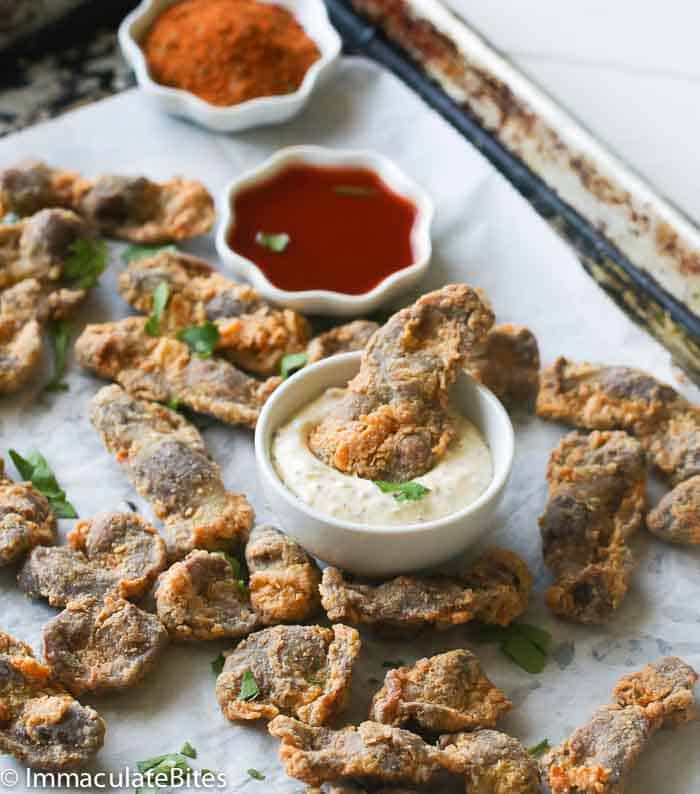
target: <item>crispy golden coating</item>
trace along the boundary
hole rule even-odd
[[[535,336],[527,327],[508,323],[494,326],[487,336],[483,350],[471,357],[467,363],[467,368],[474,377],[493,392],[500,400],[508,405],[528,405],[534,401],[538,391],[540,360],[538,344]]]
[[[133,513],[106,513],[89,520],[79,521],[69,536],[70,546],[37,547],[31,552],[20,571],[18,579],[21,588],[33,598],[46,598],[52,606],[64,607],[71,601],[88,596],[100,602],[108,592],[126,599],[139,599],[148,591],[158,575],[168,565],[164,542],[151,526]]]
[[[700,545],[700,475],[696,475],[681,483],[663,497],[659,503],[647,516],[646,522],[648,530],[666,542],[683,545]]]
[[[512,703],[486,676],[477,657],[465,648],[418,660],[412,667],[399,667],[388,671],[382,688],[374,695],[369,720],[397,726],[416,723],[421,729],[433,732],[450,732],[494,727],[501,716],[512,708]]]
[[[487,552],[459,577],[436,576],[432,577],[402,576],[378,585],[348,583],[339,569],[329,567],[324,570],[320,589],[322,604],[330,620],[355,624],[382,624],[407,628],[428,625],[445,628],[478,619],[487,623],[507,625],[524,612],[527,606],[533,580],[525,562],[514,553],[500,549],[493,549]]]
[[[303,351],[311,334],[309,324],[300,314],[288,309],[270,307],[252,287],[234,282],[217,272],[207,263],[195,257],[177,252],[163,251],[151,257],[132,262],[119,278],[119,292],[138,311],[148,315],[152,309],[153,293],[159,283],[166,282],[169,288],[169,299],[161,320],[162,333],[171,336],[182,328],[210,321],[217,325],[220,335],[217,351],[243,369],[264,376],[279,374],[281,360],[286,354]]]
[[[126,599],[139,599],[148,591],[158,576],[167,566],[167,553],[164,541],[150,524],[133,512],[103,513],[89,520],[79,520],[68,536],[68,540],[73,549],[83,553],[92,564],[115,572],[119,580],[119,595]]]
[[[693,688],[698,677],[694,670],[677,658],[667,657],[635,674],[627,676],[620,681],[613,693],[614,703],[599,708],[588,722],[542,759],[543,776],[552,794],[623,794],[628,773],[647,746],[650,739],[656,731],[665,726],[673,727],[695,718]]]
[[[292,716],[310,725],[323,725],[345,708],[349,696],[353,667],[360,653],[361,643],[357,630],[341,625],[334,625],[331,629],[318,626],[275,626],[252,634],[227,655],[223,671],[216,681],[216,695],[224,715],[231,721],[264,719],[270,720],[280,714]],[[260,693],[253,699],[241,699],[243,679],[251,675],[254,679]]]
[[[547,605],[559,616],[584,623],[600,623],[610,618],[627,593],[635,563],[627,541],[641,526],[646,502],[646,471],[644,450],[635,439],[621,431],[595,431],[588,435],[574,432],[566,436],[551,454],[547,470],[549,497],[545,511],[539,519],[545,562],[555,575],[555,581],[546,594]]]
[[[245,556],[250,575],[249,584],[251,602],[264,625],[303,621],[319,610],[320,606],[319,586],[321,581],[321,573],[315,562],[296,541],[270,525],[261,525],[253,529],[245,551]]]
[[[0,567],[14,562],[36,546],[53,544],[56,539],[56,519],[47,499],[29,482],[14,483],[5,477],[4,464],[0,458]]]
[[[157,618],[127,601],[108,594],[103,601],[85,598],[69,603],[66,609],[44,626],[43,633],[44,657],[54,676],[76,696],[86,692],[101,694],[125,690],[139,683],[154,667],[168,642],[168,632]]]
[[[286,716],[278,716],[268,726],[269,733],[281,739],[280,756],[288,775],[311,785],[357,778],[376,783],[426,783],[440,772],[445,755],[444,751],[426,743],[419,737],[405,730],[369,721],[337,731],[321,727],[312,727]]]
[[[337,354],[360,351],[364,349],[375,331],[380,327],[378,323],[368,320],[356,320],[349,323],[335,327],[312,339],[307,346],[308,363],[313,363]]]
[[[560,420],[576,426],[592,429],[622,429],[635,436],[643,446],[649,459],[674,485],[700,473],[700,409],[690,403],[671,387],[638,370],[626,367],[597,365],[587,363],[577,364],[560,357],[542,373],[537,403],[537,414],[544,418]]]
[[[104,744],[105,723],[94,709],[80,704],[52,678],[50,669],[35,659],[30,648],[0,631],[0,752],[9,753],[26,765],[40,769],[57,770],[84,767]]]
[[[517,739],[496,731],[486,729],[468,733],[462,733],[440,737],[440,747],[445,750],[447,757],[445,764],[452,772],[464,775],[467,794],[540,794],[540,776],[537,762]]]
[[[26,161],[0,172],[0,215],[12,211],[22,216],[34,213],[44,208],[67,207],[81,215],[104,234],[138,243],[155,244],[185,239],[205,234],[212,228],[215,218],[214,200],[201,182],[175,177],[159,184],[144,177],[131,177],[106,175],[91,179],[86,179],[75,173],[49,167],[39,161]]]
[[[107,448],[123,466],[138,492],[151,503],[155,512],[165,523],[169,553],[174,558],[181,558],[194,548],[229,550],[233,544],[246,542],[254,517],[253,511],[245,497],[228,492],[223,485],[218,465],[209,457],[199,432],[178,413],[162,406],[132,398],[119,386],[114,385],[102,388],[91,401],[90,418]]]
[[[456,434],[447,410],[449,391],[473,348],[482,342],[493,321],[493,313],[476,292],[465,284],[455,284],[425,295],[414,304],[396,314],[372,336],[363,354],[360,372],[348,385],[347,393],[335,412],[322,421],[309,435],[309,447],[321,460],[341,471],[367,478],[401,482],[423,474],[436,464]]]
[[[160,577],[155,595],[158,616],[174,640],[185,641],[244,637],[259,626],[258,617],[252,608],[246,588],[234,575],[232,567],[223,555],[202,550],[193,550],[184,560],[175,563]]]
[[[262,383],[246,375],[226,360],[218,358],[199,358],[185,343],[172,338],[149,336],[145,330],[145,318],[131,317],[114,323],[88,325],[76,341],[75,353],[80,364],[101,377],[115,381],[135,398],[159,402],[178,401],[195,411],[211,415],[228,424],[242,424],[251,428],[255,427],[260,409],[267,398],[280,382],[280,378],[271,378]]]

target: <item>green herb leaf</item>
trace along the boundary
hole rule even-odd
[[[236,579],[240,591],[243,596],[247,596],[248,592],[246,580],[247,572],[240,560],[225,551],[214,551],[212,554],[223,557],[228,562],[232,569],[234,579]]]
[[[430,489],[416,482],[394,483],[378,480],[373,482],[383,493],[391,493],[397,502],[418,501],[431,492]]]
[[[7,225],[16,223],[20,221],[20,216],[13,212],[9,212],[0,218],[0,223],[4,225],[7,224]]]
[[[549,632],[536,626],[530,624],[518,622],[514,624],[514,629],[524,636],[544,654],[548,654],[551,646],[552,636]]]
[[[252,778],[256,780],[261,781],[266,779],[265,775],[259,771],[253,768],[247,770],[248,775]]]
[[[57,518],[77,518],[77,513],[74,507],[67,501],[65,492],[59,486],[54,474],[45,458],[35,450],[25,458],[14,450],[10,449],[9,454],[15,466],[23,479],[28,480],[47,498]]]
[[[143,761],[137,762],[137,768],[139,772],[144,773],[151,769],[156,767],[160,764],[167,758],[167,754],[163,754]]]
[[[250,670],[248,670],[243,674],[239,696],[239,700],[248,702],[253,700],[259,696],[260,692],[258,685],[255,678]]]
[[[314,678],[308,678],[306,682],[314,686],[318,686],[323,687],[325,683],[321,680]]]
[[[168,301],[170,293],[170,288],[167,282],[161,281],[156,287],[153,292],[152,305],[152,310],[145,324],[145,330],[148,335],[156,337],[160,335],[160,322]]]
[[[225,658],[222,652],[210,663],[212,672],[218,676],[223,670],[225,662]]]
[[[268,233],[261,231],[256,233],[255,242],[262,247],[266,248],[271,251],[277,253],[283,252],[289,244],[290,240],[290,236],[285,233]]]
[[[174,245],[152,246],[135,244],[131,244],[125,248],[121,255],[122,259],[126,264],[153,256],[162,251],[170,251],[177,252],[178,249]]]
[[[550,742],[546,738],[534,746],[529,748],[528,751],[534,757],[538,758],[545,754],[551,747]]]
[[[188,757],[188,758],[195,759],[197,758],[197,751],[187,740],[180,751],[181,754]]]
[[[44,390],[51,392],[68,390],[68,385],[62,381],[66,368],[67,356],[72,334],[72,327],[68,322],[60,321],[53,324],[50,330],[50,334],[54,359],[54,374],[52,379],[45,385]]]
[[[200,326],[192,326],[182,330],[177,333],[177,338],[186,343],[190,348],[194,352],[201,358],[210,358],[220,338],[218,327],[210,321],[207,321]]]
[[[501,645],[501,650],[523,669],[532,674],[537,674],[542,672],[546,665],[546,657],[544,653],[525,636],[517,632],[513,632],[508,637]]]
[[[405,662],[400,659],[396,660],[386,660],[382,662],[382,666],[387,669],[391,669],[405,666]]]
[[[365,197],[374,195],[376,191],[369,187],[358,185],[350,185],[340,184],[333,187],[334,192],[343,195],[357,197]]]
[[[166,402],[166,406],[174,411],[178,411],[182,408],[183,404],[182,400],[178,397],[170,397]]]
[[[280,371],[281,376],[286,379],[295,372],[303,368],[308,362],[308,354],[304,352],[286,354],[281,360]]]
[[[107,266],[108,256],[107,246],[103,240],[97,239],[78,239],[69,248],[70,254],[64,263],[63,274],[66,279],[73,281],[76,288],[83,289],[89,289],[95,286],[100,276]]]

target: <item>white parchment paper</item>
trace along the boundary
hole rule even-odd
[[[424,291],[461,279],[488,291],[500,320],[526,323],[536,332],[545,364],[558,355],[639,366],[676,385],[668,353],[627,318],[582,271],[575,257],[521,197],[468,144],[396,79],[365,61],[347,59],[299,119],[287,125],[230,136],[212,134],[157,113],[138,91],[131,91],[0,141],[0,164],[31,156],[86,173],[123,172],[164,179],[176,173],[201,179],[217,196],[228,180],[285,145],[311,143],[339,147],[371,147],[393,158],[435,199],[434,256]],[[469,628],[423,635],[406,644],[382,642],[365,633],[362,659],[356,673],[351,709],[340,722],[364,719],[385,659],[412,661],[424,655],[466,645],[477,651],[491,677],[516,704],[501,727],[533,745],[545,737],[557,743],[605,702],[617,678],[664,654],[677,653],[700,669],[700,557],[699,552],[666,546],[644,534],[636,542],[640,566],[630,594],[611,624],[596,629],[567,625],[550,617],[541,599],[549,578],[542,564],[537,518],[547,498],[543,473],[549,453],[565,430],[530,417],[517,417],[515,470],[500,512],[488,535],[488,542],[509,546],[525,556],[537,577],[537,588],[526,618],[551,630],[555,648],[544,674],[533,677],[512,664],[493,646],[476,644]],[[143,758],[179,749],[187,739],[200,751],[196,764],[226,773],[229,791],[300,792],[305,787],[286,777],[277,758],[276,741],[267,736],[263,725],[232,725],[219,713],[209,663],[226,645],[202,643],[171,648],[158,668],[139,687],[122,696],[89,700],[109,723],[106,741],[93,769],[117,772]],[[70,364],[70,392],[42,397],[39,386],[49,378],[48,360],[44,372],[24,394],[0,400],[0,451],[40,449],[47,458],[82,517],[135,502],[146,517],[153,516],[98,439],[87,418],[87,403],[102,383]],[[630,779],[629,794],[693,794],[700,790],[700,723],[658,735]],[[260,520],[273,520],[256,481],[251,433],[206,421],[202,425],[209,450],[222,467],[226,485],[249,496]],[[57,612],[41,602],[31,602],[17,590],[13,569],[0,569],[0,627],[40,650],[41,626]],[[117,319],[130,312],[115,290],[115,276],[123,267],[115,244],[110,268],[76,323]],[[211,237],[186,247],[216,261]],[[0,756],[0,771],[25,771],[10,758]],[[246,770],[253,767],[267,775],[264,783],[249,779]],[[0,790],[30,791],[21,778],[16,786],[0,784]],[[62,537],[73,522],[61,521]]]

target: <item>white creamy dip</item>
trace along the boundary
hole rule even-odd
[[[333,410],[346,390],[335,388],[329,390],[298,413],[277,431],[272,441],[271,458],[280,479],[292,493],[320,513],[369,526],[403,525],[431,520],[451,514],[469,505],[485,491],[492,479],[493,469],[490,451],[476,427],[467,419],[455,414],[457,434],[444,456],[432,470],[414,480],[431,491],[417,501],[398,502],[391,493],[384,493],[371,481],[340,472],[319,460],[310,450],[307,442],[310,431]]]

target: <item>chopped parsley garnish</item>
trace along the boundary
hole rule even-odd
[[[210,358],[220,338],[218,327],[210,321],[206,321],[201,326],[193,326],[180,330],[177,334],[177,338],[186,343],[190,348],[194,352],[201,358]]]
[[[72,328],[69,323],[62,321],[57,321],[50,329],[50,335],[53,352],[54,362],[54,372],[53,377],[46,385],[43,390],[51,392],[68,390],[68,385],[62,381],[66,368],[68,351],[72,334]]]
[[[287,378],[297,371],[303,368],[308,362],[308,354],[304,352],[286,354],[281,360],[280,371],[281,376],[286,379]]]
[[[145,323],[145,330],[148,335],[156,337],[160,335],[160,324],[163,313],[167,305],[170,293],[170,288],[167,282],[161,281],[156,287],[153,292],[152,307],[151,313]]]
[[[107,266],[108,256],[107,246],[103,240],[97,239],[78,239],[69,248],[70,253],[64,262],[63,271],[63,276],[67,279],[74,282],[75,287],[81,289],[89,289],[95,286],[100,276]]]
[[[168,251],[177,252],[178,249],[174,245],[152,246],[135,244],[131,244],[123,250],[121,257],[126,264],[153,256],[162,251]]]
[[[188,757],[188,758],[195,759],[197,758],[197,752],[190,742],[186,741],[180,751],[181,754]]]
[[[260,692],[258,685],[255,678],[250,670],[248,670],[243,674],[239,696],[239,700],[248,702],[253,700],[259,696]]]
[[[514,623],[507,627],[489,626],[484,628],[479,635],[479,639],[486,642],[498,642],[502,652],[523,669],[532,674],[541,673],[545,668],[548,654],[552,639],[551,634],[545,630],[533,625],[524,623]]]
[[[382,666],[387,669],[391,669],[405,666],[405,662],[400,659],[395,660],[386,660],[382,662]]]
[[[210,665],[213,673],[218,676],[223,670],[225,663],[225,658],[222,652],[210,663]]]
[[[534,757],[538,758],[545,754],[551,747],[550,742],[546,738],[534,746],[529,748],[528,751]]]
[[[12,224],[16,223],[20,221],[20,216],[13,212],[9,212],[0,218],[0,224]]]
[[[281,253],[286,249],[290,241],[290,236],[285,233],[268,233],[261,231],[256,233],[255,242],[262,247],[276,253]]]
[[[265,775],[256,769],[252,768],[247,770],[247,774],[252,778],[259,781],[262,781],[266,779]]]
[[[383,493],[391,493],[397,502],[418,501],[431,492],[430,489],[414,481],[403,483],[394,483],[378,480],[373,482]]]
[[[247,595],[247,585],[246,581],[247,571],[239,559],[224,551],[215,551],[211,554],[222,557],[227,561],[232,569],[233,578],[237,580],[238,587],[243,595]]]
[[[66,494],[60,487],[53,472],[45,458],[38,451],[33,451],[25,458],[14,450],[10,449],[9,454],[21,477],[31,482],[48,500],[57,518],[77,518],[77,512],[71,503],[67,501]]]
[[[165,403],[167,407],[174,411],[179,411],[181,410],[183,403],[179,397],[175,396],[169,398]]]
[[[367,197],[375,194],[375,190],[369,187],[358,185],[354,185],[338,184],[333,187],[334,192],[343,195],[357,197]]]

